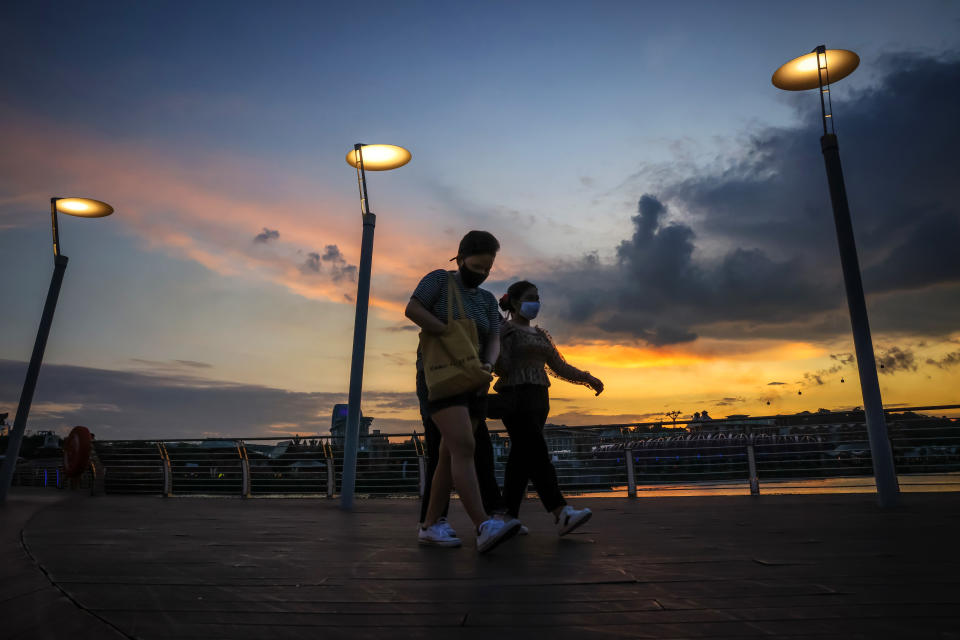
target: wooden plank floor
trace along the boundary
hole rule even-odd
[[[336,501],[301,499],[230,499],[70,496],[25,508],[32,498],[15,493],[3,512],[3,583],[0,587],[0,620],[15,621],[14,636],[0,629],[0,638],[55,638],[58,627],[72,625],[74,638],[389,638],[755,638],[960,638],[960,493],[904,494],[902,507],[884,513],[869,495],[654,498],[572,500],[595,510],[594,520],[573,535],[558,540],[549,517],[531,500],[522,514],[532,533],[479,557],[460,505],[454,501],[451,520],[466,542],[461,549],[424,548],[416,544],[417,503],[411,499],[358,501],[355,513],[341,512]]]

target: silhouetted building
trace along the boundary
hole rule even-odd
[[[348,404],[336,404],[333,409],[330,429],[331,439],[331,443],[334,448],[343,449],[348,412]],[[366,446],[369,441],[370,429],[374,419],[363,416],[361,411],[359,430],[360,439],[359,446],[360,451],[366,450]]]

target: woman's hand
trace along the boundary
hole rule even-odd
[[[588,386],[595,391],[595,395],[598,396],[601,394],[604,389],[604,385],[602,381],[597,378],[593,376],[590,376],[587,382]]]

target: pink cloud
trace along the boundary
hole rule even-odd
[[[0,112],[0,168],[7,193],[0,203],[7,210],[43,207],[50,195],[87,195],[109,201],[119,214],[110,221],[141,240],[146,248],[193,261],[224,277],[247,278],[274,283],[299,296],[349,304],[356,292],[355,283],[346,278],[336,282],[321,270],[316,274],[305,274],[300,267],[309,252],[322,252],[327,245],[337,245],[350,265],[359,263],[360,216],[343,214],[358,209],[349,188],[328,193],[312,176],[284,174],[260,160],[179,148],[175,152],[148,147],[136,141],[107,139],[88,132],[74,130],[19,113]],[[401,311],[418,278],[439,263],[431,257],[450,254],[445,237],[426,227],[422,219],[411,215],[407,224],[378,225],[372,303],[392,316]],[[42,215],[28,220],[13,213],[0,227],[47,223]],[[251,242],[264,227],[280,230],[279,238],[266,245]]]

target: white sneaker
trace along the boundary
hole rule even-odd
[[[425,529],[419,528],[418,537],[419,544],[446,547],[457,547],[461,546],[461,540],[455,536],[451,536],[446,529],[440,526],[438,522]]]
[[[518,534],[522,536],[525,536],[529,534],[529,530],[527,526],[525,525],[521,525]]]
[[[571,532],[589,520],[592,515],[591,509],[587,508],[580,510],[574,509],[570,504],[563,507],[556,524],[559,536],[563,536]]]
[[[457,536],[456,532],[450,524],[446,517],[441,517],[437,520],[436,525],[442,528],[452,537],[456,538]]]
[[[521,524],[519,520],[515,519],[505,520],[490,519],[483,522],[479,527],[477,541],[477,548],[479,553],[486,553],[497,547],[498,545],[516,535],[519,531]]]

